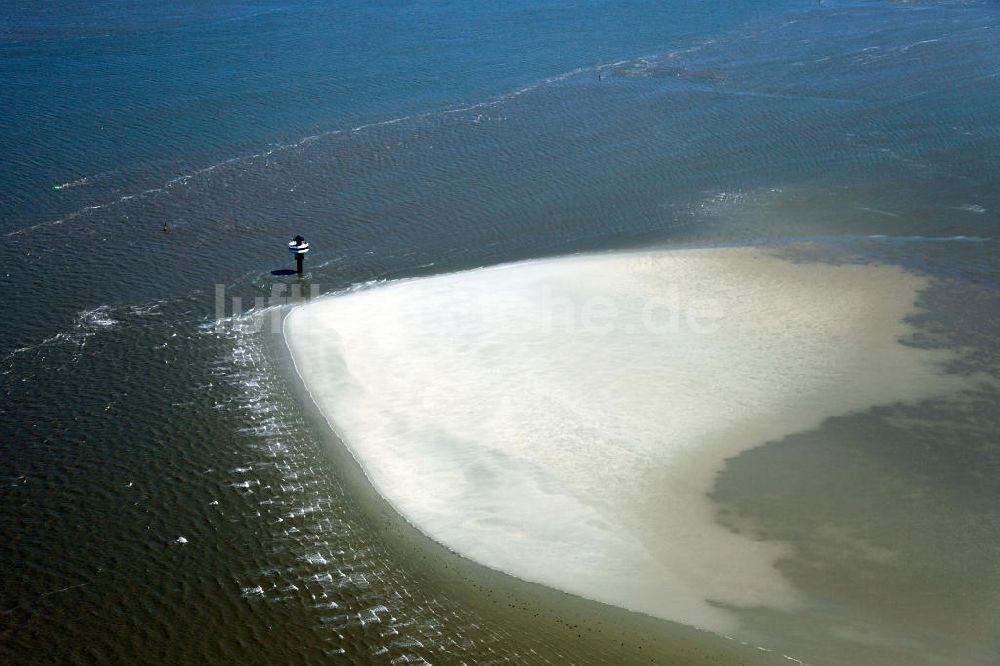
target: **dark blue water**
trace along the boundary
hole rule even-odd
[[[1000,225],[1000,7],[994,2],[591,2],[540,3],[363,2],[0,3],[0,283],[3,308],[0,440],[3,660],[176,660],[351,658],[430,656],[443,646],[465,661],[581,654],[551,638],[530,638],[441,595],[387,552],[341,482],[261,335],[216,330],[216,284],[250,304],[284,282],[270,273],[289,264],[283,244],[297,232],[312,240],[308,281],[323,293],[365,282],[591,249],[660,245],[808,242],[921,271],[937,280],[923,340],[970,350],[964,370],[996,374],[997,236]],[[920,430],[921,451],[948,459],[948,487],[968,489],[978,526],[954,579],[998,590],[996,572],[972,557],[1000,543],[995,484],[968,481],[975,468],[996,472],[995,396],[986,389],[967,406],[949,410],[937,440]],[[763,643],[802,650],[815,660],[913,663],[927,646],[855,652],[838,643],[790,639],[812,630],[778,631],[783,619],[747,619]],[[962,663],[992,663],[995,633],[985,629],[966,638]],[[961,614],[997,626],[996,606],[963,598]],[[897,623],[918,636],[949,614],[930,611]],[[360,621],[388,606],[397,632],[425,647],[384,637],[387,624]],[[948,608],[952,600],[934,597],[926,606]],[[264,640],[276,625],[284,638]]]
[[[799,5],[805,2],[731,3],[716,8],[703,3],[618,3],[591,1],[579,3],[343,2],[175,3],[165,12],[153,3],[62,3],[57,7],[13,2],[2,10],[0,73],[5,99],[0,138],[11,150],[5,150],[0,204],[7,210],[2,227],[9,230],[163,182],[170,177],[315,133],[483,100],[573,69],[640,55],[731,27],[757,14]],[[68,185],[56,194],[52,185]]]

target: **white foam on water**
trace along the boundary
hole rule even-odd
[[[763,249],[736,248],[591,255],[529,262],[392,283],[321,299],[294,309],[285,320],[285,336],[307,390],[383,496],[420,530],[463,555],[512,575],[596,600],[722,632],[739,630],[732,607],[798,608],[804,601],[773,565],[789,548],[719,526],[708,492],[726,459],[744,450],[818,426],[826,418],[886,403],[918,400],[957,389],[958,383],[938,370],[949,354],[900,344],[909,329],[904,320],[925,280],[891,265],[796,264]]]

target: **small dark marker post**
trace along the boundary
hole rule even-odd
[[[292,241],[288,243],[288,250],[295,256],[296,262],[296,271],[300,276],[303,272],[303,264],[304,256],[309,250],[309,243],[305,241],[303,237],[298,234]]]

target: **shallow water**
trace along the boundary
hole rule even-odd
[[[949,349],[956,373],[995,373],[997,304],[997,52],[995,3],[822,3],[743,6],[681,16],[670,6],[551,5],[528,14],[459,16],[454,7],[437,7],[436,48],[417,51],[428,15],[392,8],[337,22],[309,3],[188,11],[113,15],[100,3],[48,17],[4,11],[0,83],[9,104],[0,124],[5,143],[0,182],[4,210],[0,258],[5,324],[1,332],[2,653],[4,660],[318,660],[336,653],[360,663],[398,658],[480,661],[585,658],[573,644],[525,634],[432,587],[381,543],[378,529],[346,487],[262,332],[217,325],[216,284],[225,286],[224,316],[270,296],[288,237],[300,232],[313,242],[306,282],[325,294],[363,283],[608,248],[816,241],[795,250],[811,261],[857,255],[916,271],[929,282],[910,343]],[[995,662],[997,517],[995,393],[981,386],[960,400],[890,407],[834,420],[730,459],[711,492],[724,524],[795,548],[775,565],[785,580],[832,610],[798,617],[808,628],[837,616],[871,590],[870,610],[888,630],[875,636],[850,623],[816,635],[804,630],[777,649],[852,663]],[[337,40],[360,20],[384,26],[386,49]],[[934,637],[940,650],[915,657],[911,629],[951,619],[957,624]],[[732,607],[743,628],[761,635],[792,618]],[[912,598],[915,579],[928,596],[902,611],[891,602],[900,593]],[[962,600],[944,609],[933,601],[942,586]],[[286,54],[258,77],[267,54]],[[245,40],[237,57],[220,45]],[[814,563],[826,561],[828,577],[816,576]]]

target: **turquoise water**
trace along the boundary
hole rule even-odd
[[[574,647],[521,636],[425,586],[386,550],[339,479],[261,335],[217,326],[216,284],[247,306],[286,280],[270,273],[289,264],[284,242],[298,232],[312,241],[307,280],[323,293],[367,282],[593,249],[804,241],[814,258],[856,256],[905,266],[934,280],[917,342],[967,349],[960,371],[996,374],[997,264],[1000,63],[998,6],[990,2],[764,2],[760,3],[268,3],[80,3],[0,5],[0,234],[3,304],[0,445],[3,660],[289,660],[347,655],[356,662],[445,653],[467,661],[524,660],[529,648],[572,657]],[[983,628],[965,637],[961,663],[995,662],[996,608],[983,590],[998,589],[995,570],[975,553],[997,552],[996,397],[986,388],[961,405],[923,406],[915,430],[843,424],[798,449],[816,454],[793,465],[810,470],[834,450],[844,466],[865,454],[908,477],[872,502],[887,507],[914,493],[945,489],[953,500],[936,515],[931,500],[912,505],[919,520],[892,541],[928,552],[936,533],[963,544],[957,564],[918,560],[882,591],[888,599],[912,587],[921,566],[948,579],[897,624],[924,635],[947,636],[947,617],[979,617]],[[775,501],[760,465],[781,445],[733,461],[715,495],[789,543],[806,543],[809,519],[779,508],[802,503],[809,487]],[[906,663],[922,650],[882,653],[855,632],[838,642],[788,641],[818,663]],[[857,608],[865,588],[855,580],[841,591],[808,581],[809,562],[791,561],[788,576],[837,607]],[[765,644],[781,647],[783,619],[748,611],[745,622]],[[876,525],[898,525],[898,514],[877,513]]]

